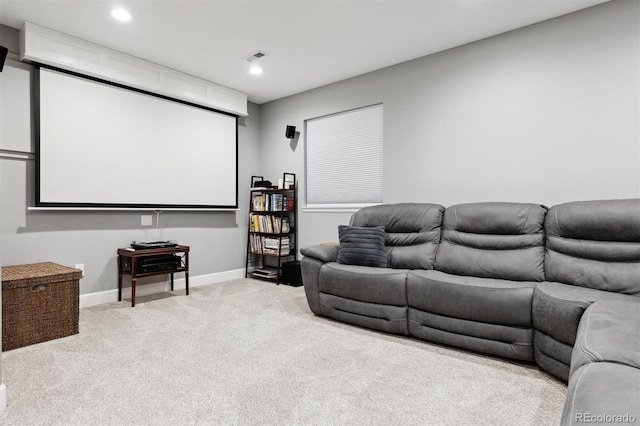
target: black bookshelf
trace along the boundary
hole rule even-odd
[[[277,284],[283,283],[283,265],[288,262],[297,262],[297,184],[296,175],[292,173],[283,173],[282,188],[275,186],[257,186],[265,183],[263,176],[252,176],[250,192],[245,277],[251,277],[273,282]]]

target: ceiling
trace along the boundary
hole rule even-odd
[[[0,23],[17,29],[27,21],[98,44],[247,93],[250,101],[260,104],[532,24],[605,2],[610,0],[220,0],[0,0]],[[248,73],[250,63],[244,58],[258,50],[269,53],[258,61],[265,72],[258,76]],[[128,22],[117,22],[109,14],[114,6],[126,7],[134,18]]]

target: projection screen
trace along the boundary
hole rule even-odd
[[[79,75],[43,67],[37,72],[38,114],[36,166],[36,207],[101,208],[212,209],[237,208],[237,117],[225,113]]]

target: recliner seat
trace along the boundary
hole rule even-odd
[[[303,281],[310,306],[314,313],[361,326],[392,333],[408,335],[407,314],[406,278],[410,268],[433,268],[437,246],[440,239],[440,226],[444,207],[436,204],[418,203],[403,203],[399,204],[375,206],[360,210],[351,217],[350,225],[360,227],[385,226],[385,250],[390,268],[379,268],[337,263],[337,247],[313,247],[303,249],[302,269]]]
[[[586,201],[566,203],[551,207],[545,219],[546,245],[544,264],[546,282],[536,287],[533,300],[535,362],[542,368],[563,379],[568,380],[571,355],[579,322],[585,309],[592,303],[599,300],[623,300],[629,295],[640,296],[640,199],[626,200]]]
[[[320,272],[319,298],[320,308],[324,315],[339,320],[387,332],[399,334],[407,334],[406,279],[407,270],[386,268],[372,268],[364,266],[348,265],[333,262],[324,266]]]
[[[536,281],[543,281],[544,239],[543,226],[546,208],[540,205],[521,203],[474,203],[451,206],[445,210],[442,226],[442,237],[436,256],[435,270],[413,271],[408,275],[409,333],[417,337],[491,354],[520,360],[533,361],[533,327],[531,313],[531,302]]]

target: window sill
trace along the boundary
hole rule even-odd
[[[302,207],[302,211],[306,213],[354,213],[364,207],[372,206],[378,204],[344,204],[340,205],[338,204],[336,205],[309,205]]]

